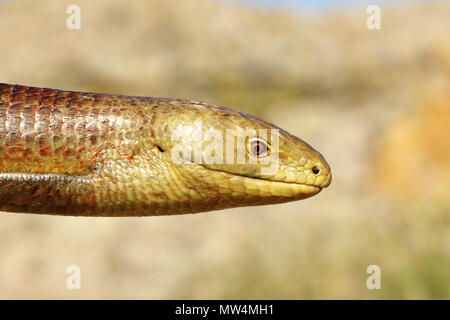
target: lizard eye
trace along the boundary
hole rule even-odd
[[[248,148],[249,153],[253,156],[258,157],[264,157],[268,155],[269,149],[269,148],[266,142],[258,138],[253,138],[253,139],[249,141]]]

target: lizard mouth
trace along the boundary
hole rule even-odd
[[[298,199],[298,200],[310,197],[319,193],[322,189],[322,187],[316,185],[272,180],[256,177],[251,177],[243,175],[204,167],[206,170],[215,172],[220,174],[225,178],[239,184],[243,185],[248,193],[252,195],[258,195],[262,197],[268,197],[285,198],[288,202],[288,199]]]
[[[253,180],[255,181],[257,185],[265,186],[269,187],[272,194],[276,196],[283,196],[292,197],[288,191],[288,190],[292,191],[295,198],[298,196],[305,196],[309,197],[318,193],[323,189],[317,186],[303,183],[286,182],[282,181],[271,180],[254,177],[244,177],[242,178]]]

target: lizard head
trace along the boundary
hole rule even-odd
[[[215,209],[230,207],[279,203],[308,198],[318,193],[331,183],[331,170],[324,157],[307,143],[275,125],[254,116],[227,108],[198,102],[189,101],[189,103],[180,102],[179,113],[166,129],[165,139],[159,143],[165,151],[167,161],[177,168],[178,175],[182,177],[192,192],[192,197],[199,199],[199,205],[215,205]]]

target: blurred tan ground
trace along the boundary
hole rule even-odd
[[[77,1],[82,11],[82,30],[73,32],[66,29],[66,8],[72,1],[0,1],[0,82],[4,82],[78,90],[189,98],[222,104],[259,115],[306,140],[323,153],[333,169],[333,184],[312,199],[283,205],[236,209],[196,215],[141,218],[83,218],[39,216],[2,213],[0,217],[0,298],[370,298],[450,298],[450,142],[450,4],[425,2],[421,5],[402,4],[395,7],[382,7],[382,31],[367,31],[365,7],[354,7],[351,11],[312,16],[209,1]],[[80,265],[82,274],[82,290],[73,292],[66,289],[66,267],[72,264]],[[381,267],[381,290],[367,290],[365,269],[373,263]]]

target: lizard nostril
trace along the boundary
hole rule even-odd
[[[320,173],[320,169],[315,166],[312,168],[312,172],[316,175]]]

